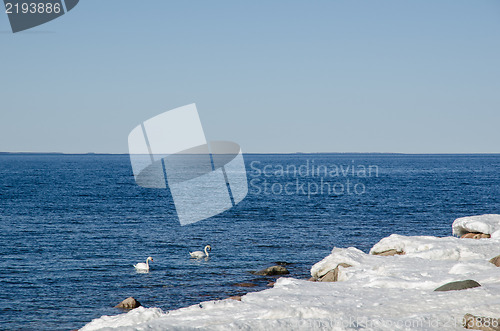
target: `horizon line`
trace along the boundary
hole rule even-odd
[[[500,152],[478,152],[466,153],[468,152],[452,153],[441,152],[433,153],[425,153],[389,152],[246,152],[248,153],[243,152],[242,155],[285,155],[318,154],[360,154],[393,155],[500,155]],[[131,155],[128,153],[107,153],[85,152],[80,153],[64,152],[0,152],[0,155],[104,155],[114,155],[118,156],[123,155]]]

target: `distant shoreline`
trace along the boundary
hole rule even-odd
[[[382,152],[296,152],[292,153],[243,153],[243,155],[340,155],[345,156],[354,155],[359,156],[364,155],[377,156],[375,155],[386,156],[472,156],[500,156],[500,153],[404,153]],[[0,152],[0,155],[69,155],[67,156],[76,155],[82,156],[84,155],[107,156],[128,156],[130,153],[95,153],[91,152],[85,153],[75,153],[53,152]]]

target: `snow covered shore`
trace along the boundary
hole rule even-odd
[[[394,234],[381,240],[367,254],[355,248],[334,248],[330,254],[311,268],[311,275],[318,279],[342,263],[351,267],[338,267],[338,282],[314,282],[290,278],[280,278],[271,289],[247,294],[238,301],[229,299],[205,302],[189,307],[167,312],[157,308],[137,308],[125,314],[114,316],[104,316],[87,324],[82,330],[190,330],[198,328],[205,330],[372,330],[461,330],[464,315],[468,313],[479,316],[500,317],[500,268],[488,261],[500,254],[500,220],[500,215],[484,215],[459,219],[453,223],[453,233],[459,235],[469,232],[480,232],[492,235],[489,239],[463,239],[454,237],[404,236]],[[472,279],[480,283],[481,287],[457,291],[435,292],[436,288],[448,282]],[[392,256],[375,255],[392,250],[399,253]]]

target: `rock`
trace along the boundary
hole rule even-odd
[[[336,267],[336,268],[329,271],[318,280],[320,282],[336,282],[338,279],[338,267]]]
[[[473,280],[465,280],[461,281],[457,281],[448,283],[437,288],[433,291],[447,291],[462,290],[471,288],[480,287],[481,285],[475,281]]]
[[[257,272],[254,272],[255,275],[267,276],[282,275],[291,273],[284,267],[282,266],[273,266],[268,268],[267,268]]]
[[[248,283],[242,282],[244,283],[240,283],[234,284],[234,286],[243,287],[256,287],[257,285],[253,283]]]
[[[306,280],[310,281],[315,282],[318,280],[318,279],[314,277],[312,277]]]
[[[488,317],[483,317],[475,316],[471,314],[465,314],[463,320],[463,326],[465,329],[469,329],[489,331],[500,331],[500,319]]]
[[[352,265],[345,263],[339,263],[336,268],[338,268],[340,266],[346,268],[352,267]]]
[[[115,308],[129,309],[133,309],[141,306],[140,302],[138,302],[135,298],[131,297],[128,297],[128,298],[122,301],[122,302],[115,306]]]
[[[338,281],[339,277],[339,266],[346,268],[351,267],[353,266],[345,263],[340,263],[333,269],[329,271],[317,281],[324,282],[334,282]]]
[[[498,267],[500,267],[500,255],[499,255],[495,257],[488,261]]]
[[[267,285],[267,287],[273,287],[275,283],[276,282],[269,282]]]
[[[274,264],[282,266],[284,266],[293,264],[294,263],[290,263],[285,261],[275,261]]]
[[[227,299],[229,299],[239,301],[241,301],[241,296],[232,296]]]
[[[470,232],[461,236],[461,238],[481,239],[484,238],[489,238],[492,236],[489,234],[487,234],[475,232]]]
[[[380,252],[373,252],[373,255],[384,256],[405,255],[404,254],[406,253],[403,251],[398,251],[395,249],[391,249],[386,251]]]
[[[476,233],[467,233],[465,234],[464,234],[460,237],[463,238],[473,238]]]

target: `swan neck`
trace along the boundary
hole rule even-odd
[[[208,258],[209,254],[207,250],[207,247],[205,247],[204,252],[205,250],[205,254]]]

